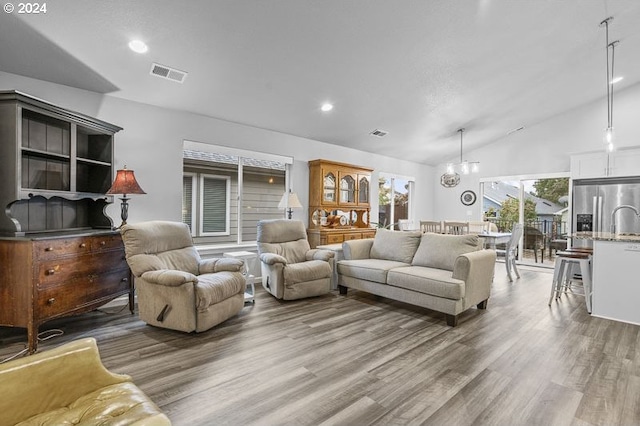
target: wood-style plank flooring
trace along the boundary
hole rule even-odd
[[[149,327],[125,310],[111,308],[45,324],[41,329],[61,328],[65,335],[39,344],[42,351],[67,341],[86,336],[96,336],[104,364],[113,372],[126,373],[166,412],[175,425],[395,425],[404,424],[457,425],[640,425],[640,327],[591,317],[585,310],[583,297],[570,294],[548,308],[551,271],[521,270],[522,279],[508,283],[503,264],[498,264],[487,311],[472,309],[462,315],[457,328],[446,327],[443,314],[350,290],[347,297],[334,293],[321,297],[289,302],[280,302],[259,288],[255,305],[247,305],[238,316],[209,331],[195,335]],[[26,333],[21,329],[0,328],[0,360],[20,350],[26,342]]]

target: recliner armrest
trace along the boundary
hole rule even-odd
[[[333,251],[324,249],[311,249],[305,253],[305,259],[308,261],[313,260],[317,260],[328,261],[336,255]]]
[[[181,285],[190,282],[196,283],[198,280],[196,276],[190,273],[182,271],[162,269],[162,270],[147,271],[141,275],[141,278],[150,283],[172,287]]]
[[[244,261],[240,259],[230,258],[212,258],[208,259],[201,259],[198,266],[200,274],[220,272],[222,271],[237,272],[241,272],[244,267]]]
[[[278,255],[274,253],[264,253],[260,254],[260,261],[264,263],[269,265],[273,265],[277,263],[287,264],[287,260],[282,256]]]

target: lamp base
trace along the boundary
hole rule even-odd
[[[127,224],[128,214],[128,206],[129,208],[128,201],[131,199],[125,196],[124,196],[120,198],[122,200],[121,207],[121,217],[122,223],[116,228],[114,229],[119,229],[123,227],[123,226]]]

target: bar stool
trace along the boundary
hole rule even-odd
[[[557,251],[549,303],[549,307],[554,297],[557,299],[562,295],[563,287],[566,292],[566,286],[569,281],[573,279],[577,272],[576,268],[579,268],[579,272],[583,284],[586,308],[589,313],[591,313],[591,297],[592,291],[591,268],[591,253],[587,251],[576,250]]]

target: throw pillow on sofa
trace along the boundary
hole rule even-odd
[[[391,260],[410,264],[411,263],[417,248],[420,243],[420,238],[422,234],[420,232],[400,231],[393,231],[380,228],[376,232],[373,244],[370,251],[370,257],[373,259],[380,259]]]
[[[479,250],[478,239],[478,235],[451,235],[445,234],[425,233],[422,237],[418,248],[413,258],[412,265],[428,267],[453,271],[456,258],[460,255]]]

